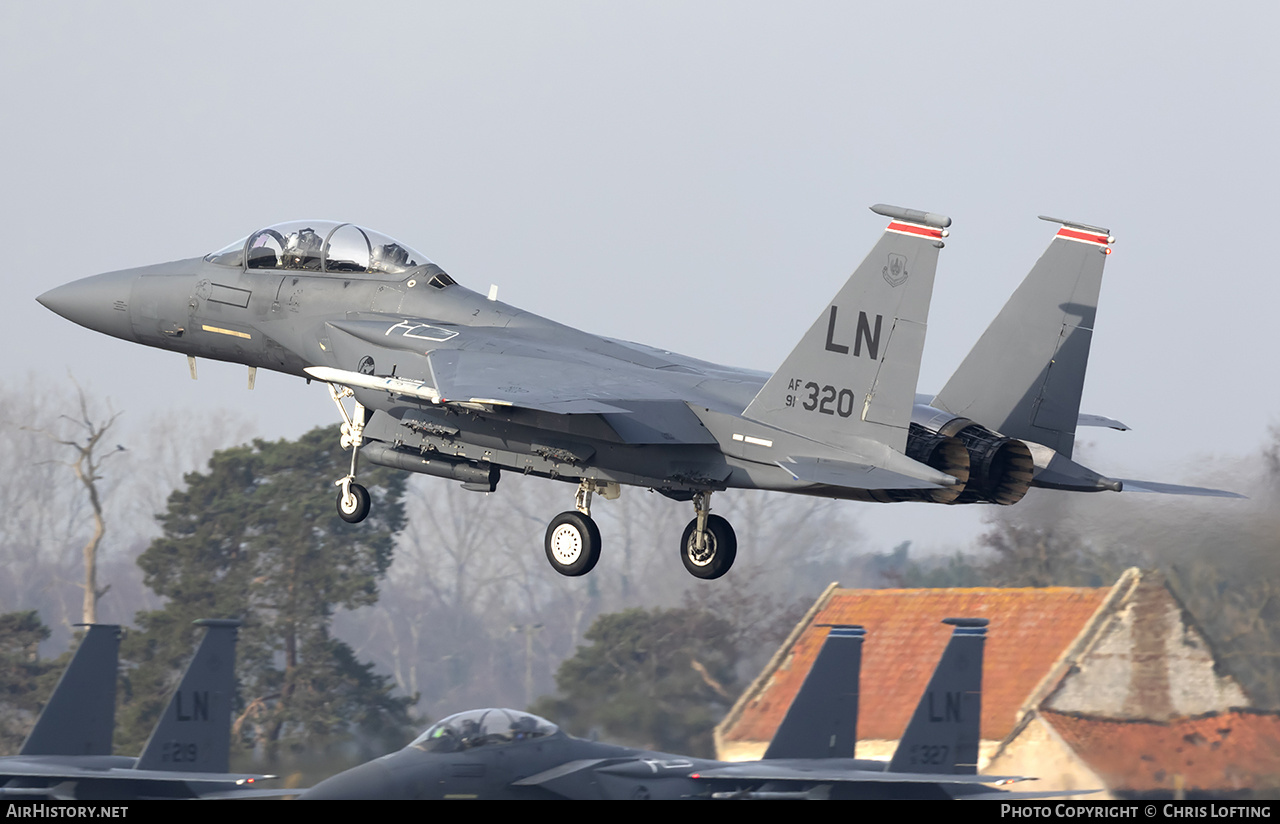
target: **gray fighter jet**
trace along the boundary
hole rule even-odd
[[[353,523],[367,517],[371,496],[357,481],[359,456],[377,464],[459,480],[468,490],[493,491],[503,469],[575,483],[575,508],[552,518],[545,535],[546,557],[559,573],[574,576],[590,572],[600,557],[601,535],[590,514],[593,494],[615,498],[623,485],[646,487],[695,507],[679,544],[683,564],[697,578],[718,578],[733,565],[737,541],[729,522],[709,511],[713,492],[730,488],[756,488],[852,500],[1013,504],[1033,485],[1093,491],[1124,486],[1069,461],[1102,263],[1111,238],[1105,230],[1065,222],[1044,258],[937,398],[914,395],[936,265],[950,218],[881,204],[871,210],[890,219],[887,230],[773,375],[720,366],[659,349],[588,334],[468,290],[421,254],[383,235],[346,223],[303,221],[271,226],[204,257],[103,274],[52,289],[38,298],[46,307],[92,330],[187,355],[193,378],[197,356],[248,364],[250,388],[260,367],[325,382],[343,419],[342,445],[352,450],[349,473],[337,481],[339,515]],[[1085,423],[1119,424],[1090,416]],[[1211,492],[1169,487],[1154,491]]]
[[[239,621],[207,619],[195,623],[209,628],[140,757],[136,758],[111,755],[119,630],[117,626],[92,625],[17,757],[0,758],[0,798],[113,799],[247,797],[254,782],[274,776],[228,773],[231,701],[234,691],[235,636]]]
[[[753,762],[722,762],[640,750],[570,737],[546,720],[518,710],[488,709],[461,713],[438,722],[406,748],[327,779],[303,794],[302,799],[420,799],[443,798],[523,799],[673,799],[982,798],[1021,795],[993,789],[988,784],[1014,782],[1021,778],[976,774],[985,619],[947,619],[956,629],[891,762],[855,759],[858,683],[864,631],[860,627],[834,626],[762,760]]]

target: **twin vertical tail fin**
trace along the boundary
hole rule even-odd
[[[1043,220],[1062,224],[1050,245],[933,402],[933,406],[970,419],[1004,435],[1048,446],[1067,459],[1071,456],[1103,271],[1113,238],[1107,229],[1041,216]]]
[[[87,624],[87,631],[20,751],[20,755],[110,755],[112,751],[120,627],[115,625]]]
[[[954,626],[952,636],[890,763],[888,770],[895,772],[954,774],[976,774],[980,737],[982,671],[987,619],[948,618],[942,622]]]
[[[204,619],[194,622],[207,630],[175,693],[136,764],[137,769],[195,772],[229,772],[230,717],[235,687],[235,646],[237,629],[242,623],[237,620]]]
[[[946,216],[876,204],[871,210],[892,219],[883,236],[744,412],[743,416],[839,448],[856,448],[858,439],[872,439],[903,453],[910,422],[939,250],[952,220]]]
[[[764,755],[764,759],[787,758],[854,758],[856,743],[861,653],[865,632],[861,626],[833,625],[815,661]]]

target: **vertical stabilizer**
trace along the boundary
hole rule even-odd
[[[857,439],[872,439],[903,453],[910,422],[939,250],[951,220],[945,216],[877,204],[871,210],[892,219],[883,236],[744,412],[743,416],[836,447],[857,449]]]
[[[982,671],[987,619],[947,618],[942,623],[953,625],[955,629],[889,765],[889,771],[950,774],[976,774],[980,736]]]
[[[228,772],[229,760],[231,702],[235,691],[235,646],[237,629],[242,623],[237,620],[203,619],[194,623],[208,628],[175,693],[136,764],[137,769],[166,770],[190,772]]]
[[[1113,239],[1108,230],[1041,216],[1045,220],[1062,224],[1050,245],[931,405],[970,419],[1004,435],[1049,446],[1065,457],[1071,456],[1104,265]]]
[[[112,750],[120,627],[116,625],[90,624],[69,665],[62,675],[20,751],[20,755],[110,755]]]
[[[861,653],[865,630],[859,626],[833,625],[815,661],[764,755],[764,759],[783,758],[854,758],[856,741]]]

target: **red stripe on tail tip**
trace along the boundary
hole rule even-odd
[[[1093,243],[1105,246],[1111,241],[1107,235],[1073,229],[1066,227],[1061,227],[1056,236]]]
[[[896,221],[892,221],[887,228],[888,231],[893,231],[921,236],[942,239],[945,235],[941,229]]]

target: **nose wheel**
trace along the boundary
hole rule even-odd
[[[341,489],[337,501],[337,509],[341,518],[348,523],[358,523],[366,519],[371,509],[371,497],[367,489],[355,481],[358,465],[359,450],[363,440],[363,428],[368,419],[368,413],[365,407],[356,400],[353,413],[348,413],[342,400],[347,397],[354,397],[353,390],[328,382],[329,392],[343,419],[340,442],[342,447],[351,449],[350,473],[334,483]]]
[[[371,496],[367,489],[361,484],[349,482],[339,495],[337,501],[337,507],[340,517],[348,523],[359,523],[367,517],[371,508]]]

